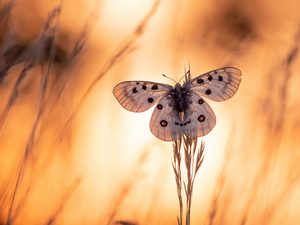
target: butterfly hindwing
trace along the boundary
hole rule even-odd
[[[133,112],[144,112],[158,102],[162,95],[172,88],[172,86],[153,82],[143,81],[126,81],[120,83],[114,87],[113,91],[114,95],[120,104],[126,109]]]
[[[183,135],[183,131],[182,127],[178,126],[176,126],[176,122],[179,121],[178,111],[177,113],[173,108],[172,104],[174,99],[168,95],[164,95],[159,101],[153,112],[150,123],[150,129],[153,134],[158,138],[164,141],[172,141],[178,139]]]
[[[169,96],[164,96],[158,103],[152,115],[150,123],[150,127],[151,131],[155,136],[164,141],[173,141],[179,139],[182,135],[186,135],[192,137],[201,137],[205,135],[211,131],[214,127],[216,123],[216,118],[214,113],[208,103],[206,103],[204,99],[195,93],[193,93],[189,98],[189,107],[185,113],[183,119],[181,119],[178,112],[173,109],[172,104],[174,104],[174,99],[167,98]]]
[[[216,119],[215,115],[213,111],[207,102],[201,97],[194,92],[193,91],[192,96],[189,97],[190,105],[185,114],[185,121],[182,123],[183,127],[183,131],[185,135],[193,137],[201,137],[209,133],[214,127],[216,123]]]
[[[232,97],[236,92],[239,86],[241,79],[241,72],[239,69],[232,67],[225,67],[223,68],[217,69],[196,77],[189,81],[184,85],[190,88],[190,90],[197,92],[198,94],[215,101],[223,101],[228,99]]]

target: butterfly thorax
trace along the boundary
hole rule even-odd
[[[184,87],[180,84],[176,84],[174,88],[171,90],[171,94],[173,99],[173,108],[176,112],[181,113],[185,113],[186,111],[189,107],[189,102],[188,95],[190,91],[185,87]]]

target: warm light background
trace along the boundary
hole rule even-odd
[[[243,74],[239,90],[232,99],[220,103],[209,101],[217,117],[216,127],[203,139],[206,144],[206,155],[196,181],[192,209],[192,224],[259,225],[298,225],[300,220],[300,118],[299,114],[300,98],[298,91],[300,80],[300,62],[298,52],[300,41],[300,2],[296,0],[242,0],[191,0],[187,1],[173,0],[156,1],[142,0],[70,1],[64,0],[62,4],[57,42],[62,49],[67,50],[73,46],[83,29],[87,29],[86,45],[75,64],[58,74],[63,77],[70,76],[58,102],[46,109],[48,116],[43,118],[35,139],[35,144],[23,174],[13,210],[15,215],[14,224],[75,224],[113,224],[117,221],[125,221],[140,225],[165,224],[176,224],[178,206],[175,182],[171,164],[172,156],[172,143],[163,142],[154,137],[149,130],[149,125],[152,109],[144,113],[130,113],[121,107],[112,94],[113,85],[125,80],[148,80],[173,84],[162,76],[163,72],[177,81],[189,65],[193,76],[228,65],[240,68]],[[23,156],[36,113],[41,66],[35,66],[18,95],[18,99],[11,109],[0,132],[0,225],[5,224],[17,177],[18,165]],[[36,38],[41,31],[49,13],[60,1],[16,0],[12,11],[10,27],[19,40],[27,43]],[[95,78],[106,69],[112,58],[130,42],[130,47],[109,69],[93,88],[77,110],[70,125],[62,138],[57,143],[57,138],[79,101]],[[22,65],[18,65],[11,70],[5,82],[0,84],[0,107],[2,111]],[[55,95],[56,89],[50,87],[48,95]],[[50,74],[57,77],[59,67]]]

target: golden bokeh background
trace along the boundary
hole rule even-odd
[[[300,119],[299,112],[300,102],[299,89],[300,2],[296,0],[263,0],[259,1],[243,0],[191,0],[185,1],[158,0],[56,1],[1,1],[0,24],[0,69],[0,113],[0,224],[59,224],[105,224],[177,224],[178,204],[175,180],[172,167],[172,143],[160,141],[151,134],[149,124],[153,108],[144,113],[131,113],[121,107],[112,94],[113,87],[123,80],[147,80],[173,84],[160,74],[165,74],[178,81],[189,66],[193,77],[220,67],[233,66],[241,69],[243,74],[240,88],[233,98],[223,103],[208,101],[217,116],[217,124],[211,132],[200,140],[205,140],[205,158],[194,187],[191,224],[227,225],[298,225],[300,220]],[[25,67],[33,59],[33,63],[19,85],[17,82]],[[46,76],[48,83],[43,90],[43,83]]]

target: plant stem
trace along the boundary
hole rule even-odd
[[[177,217],[177,221],[178,225],[182,225],[183,213],[182,189],[182,185],[184,185],[185,194],[186,200],[186,211],[185,224],[190,225],[191,223],[190,217],[191,213],[191,207],[193,190],[195,178],[198,171],[202,164],[204,157],[204,142],[201,142],[200,146],[201,147],[197,148],[197,138],[192,138],[188,136],[183,136],[183,144],[185,164],[186,174],[186,178],[184,181],[182,177],[181,164],[181,145],[182,139],[174,141],[173,146],[173,160],[172,164],[176,182],[177,190],[178,197],[180,210],[179,217]]]

